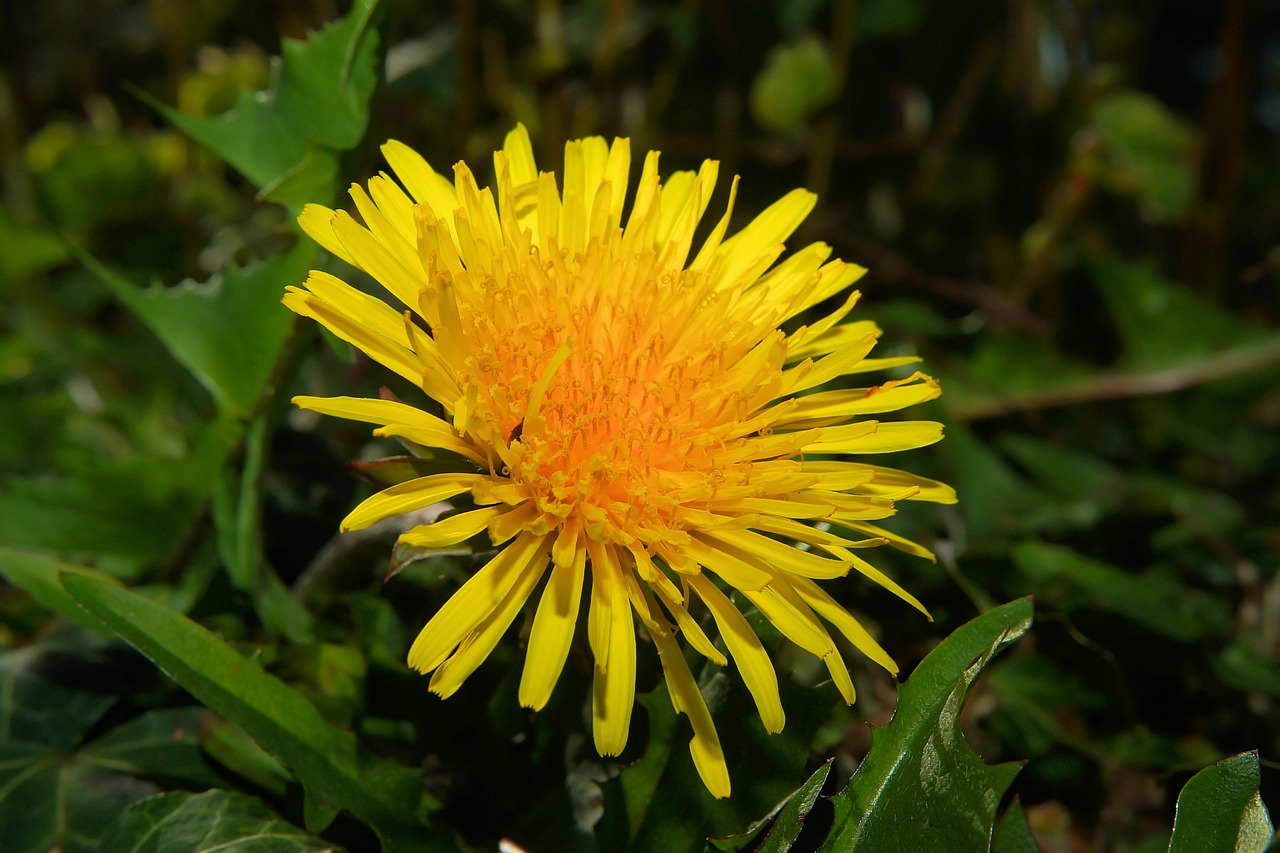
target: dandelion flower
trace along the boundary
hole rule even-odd
[[[498,550],[431,618],[408,652],[409,666],[431,675],[430,690],[446,698],[483,662],[527,603],[537,598],[519,689],[520,704],[536,710],[546,705],[565,663],[585,605],[587,642],[594,659],[593,736],[600,755],[618,755],[625,746],[635,697],[637,645],[646,636],[656,647],[674,708],[691,720],[691,755],[706,786],[715,797],[729,796],[730,781],[718,734],[678,638],[717,665],[735,665],[770,733],[783,729],[784,713],[772,660],[731,594],[766,617],[789,640],[822,659],[843,699],[854,702],[854,686],[829,626],[870,659],[895,674],[897,666],[865,628],[817,583],[856,571],[924,611],[919,602],[855,551],[885,543],[928,557],[929,551],[876,525],[902,500],[955,501],[948,485],[861,460],[864,456],[930,445],[942,436],[939,423],[869,418],[935,398],[940,386],[925,374],[858,388],[852,377],[914,362],[915,358],[869,358],[880,331],[869,321],[844,322],[859,295],[848,288],[865,272],[817,242],[782,258],[786,240],[815,205],[814,194],[795,189],[728,237],[737,179],[730,185],[728,208],[695,252],[694,237],[717,182],[718,162],[660,180],[657,151],[647,155],[627,214],[630,142],[592,137],[567,143],[562,188],[552,173],[537,171],[527,132],[517,125],[494,156],[496,191],[480,187],[465,163],[448,180],[410,148],[393,140],[381,148],[392,170],[349,190],[363,225],[346,212],[308,205],[299,220],[310,237],[390,291],[395,307],[318,270],[283,300],[421,389],[436,405],[377,399],[297,397],[301,408],[379,425],[374,434],[462,456],[467,472],[430,474],[386,488],[358,505],[341,525],[349,531],[463,495],[474,505],[404,533],[402,543],[443,548],[485,534]],[[843,293],[840,307],[815,322],[784,333],[783,323]],[[723,643],[718,646],[703,628],[706,613]]]

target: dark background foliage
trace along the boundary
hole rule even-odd
[[[795,185],[818,191],[822,201],[792,244],[821,239],[869,270],[859,311],[884,326],[880,355],[919,353],[946,393],[923,414],[947,423],[947,441],[893,462],[955,484],[959,506],[903,510],[894,527],[938,552],[936,565],[887,551],[876,558],[931,608],[934,623],[869,584],[835,585],[909,672],[940,639],[994,604],[1033,593],[1036,627],[987,669],[960,721],[971,744],[989,762],[1029,760],[1012,785],[1043,850],[1161,850],[1167,843],[1177,791],[1197,769],[1238,752],[1260,750],[1264,801],[1279,801],[1280,600],[1280,4],[1261,0],[1011,0],[1005,3],[886,0],[385,3],[374,16],[367,133],[316,141],[299,181],[268,186],[181,133],[158,105],[206,118],[234,107],[240,90],[268,88],[282,36],[301,39],[349,10],[326,0],[54,1],[0,6],[0,189],[0,539],[15,586],[0,586],[0,675],[58,735],[37,742],[65,757],[63,775],[23,797],[64,792],[86,805],[42,837],[74,848],[101,839],[122,805],[163,790],[240,789],[165,808],[227,810],[249,821],[322,825],[287,769],[119,645],[49,612],[58,608],[12,575],[33,552],[87,563],[184,611],[309,696],[327,720],[398,763],[421,769],[450,826],[477,845],[512,836],[535,848],[586,840],[606,768],[582,738],[583,676],[571,673],[548,710],[532,720],[514,702],[517,641],[512,637],[456,698],[441,704],[401,664],[406,641],[453,585],[466,556],[419,561],[382,589],[391,536],[335,543],[336,523],[367,486],[343,465],[395,451],[359,426],[288,412],[289,393],[375,393],[387,374],[289,321],[273,298],[237,304],[237,281],[276,295],[319,260],[297,241],[286,205],[385,169],[376,146],[393,137],[417,147],[438,170],[464,158],[481,174],[515,120],[529,126],[541,166],[558,170],[562,141],[586,134],[630,135],[634,151],[661,149],[665,173],[713,157],[740,176],[739,223]],[[837,709],[807,661],[778,650],[796,680],[788,732],[761,754],[745,732],[744,767],[764,754],[777,765],[710,823],[675,809],[648,834],[740,830],[833,755],[833,778],[848,778],[897,702],[890,678],[858,668],[859,703]],[[164,735],[169,762],[100,758],[122,726]],[[324,837],[357,850],[373,842],[365,827],[343,816]],[[190,344],[213,326],[240,361],[209,358]],[[27,801],[0,792],[0,822],[31,819]],[[609,847],[611,811],[618,790],[606,784],[600,844]],[[645,756],[644,714],[623,761]],[[164,301],[184,279],[218,284]]]

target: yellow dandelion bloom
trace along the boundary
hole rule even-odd
[[[711,717],[677,637],[717,665],[735,664],[769,733],[783,729],[784,713],[770,656],[727,590],[737,592],[794,643],[822,659],[843,699],[854,702],[853,684],[829,626],[890,673],[897,666],[870,634],[816,582],[859,572],[924,611],[917,600],[854,551],[886,543],[929,557],[929,551],[876,525],[902,500],[955,501],[954,491],[938,482],[855,459],[932,444],[943,434],[939,423],[870,419],[938,396],[939,385],[924,374],[860,388],[846,378],[911,363],[914,358],[869,358],[880,331],[869,321],[844,322],[859,294],[848,292],[839,308],[814,323],[783,332],[784,322],[844,291],[865,272],[817,242],[782,258],[786,240],[815,205],[812,192],[793,190],[732,236],[727,236],[738,181],[730,185],[728,208],[695,252],[694,236],[717,182],[718,162],[660,180],[657,151],[647,154],[628,214],[629,140],[588,138],[566,144],[563,184],[536,167],[527,131],[518,125],[495,155],[496,192],[481,187],[464,163],[447,180],[413,150],[394,140],[381,149],[396,177],[382,174],[349,191],[360,217],[314,205],[302,211],[301,226],[320,244],[385,287],[400,305],[392,306],[318,270],[283,300],[420,388],[443,416],[391,399],[297,397],[302,408],[379,425],[375,434],[464,456],[472,471],[424,476],[384,489],[357,506],[341,525],[347,531],[465,494],[474,506],[403,534],[412,546],[445,547],[485,533],[499,550],[433,616],[409,650],[409,666],[432,675],[429,689],[446,698],[481,664],[534,593],[538,594],[519,691],[521,705],[540,710],[548,700],[570,652],[586,588],[586,636],[594,659],[593,734],[600,755],[617,755],[625,746],[634,702],[638,634],[655,644],[674,708],[692,722],[691,755],[706,786],[716,798],[731,792],[727,766]],[[700,622],[707,612],[723,644],[717,647]],[[839,390],[812,391],[837,379]]]

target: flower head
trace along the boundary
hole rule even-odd
[[[730,792],[728,772],[712,720],[677,637],[717,664],[735,663],[769,732],[782,730],[784,714],[770,657],[729,592],[736,591],[796,645],[822,658],[844,700],[854,702],[854,686],[828,625],[890,673],[897,667],[869,633],[816,582],[858,571],[924,611],[917,600],[854,552],[886,543],[929,557],[928,551],[873,524],[894,513],[896,500],[955,501],[952,489],[935,481],[849,458],[919,447],[940,439],[941,425],[927,421],[883,422],[867,417],[935,398],[940,386],[924,374],[858,388],[849,377],[911,363],[913,358],[868,358],[880,331],[868,321],[844,322],[859,294],[846,290],[865,270],[831,258],[831,247],[818,242],[782,258],[784,242],[814,206],[812,193],[793,190],[732,236],[727,236],[738,181],[730,186],[728,208],[695,252],[694,235],[717,183],[717,162],[659,180],[657,152],[647,154],[628,214],[629,140],[594,137],[567,143],[562,188],[551,173],[537,171],[527,133],[517,126],[494,157],[497,188],[481,188],[464,163],[448,181],[406,145],[390,141],[382,149],[399,183],[384,173],[350,192],[364,225],[345,212],[308,205],[300,224],[322,246],[379,281],[402,306],[394,307],[318,270],[283,300],[420,388],[443,416],[398,400],[298,397],[301,408],[380,425],[374,433],[465,457],[470,471],[428,475],[387,488],[364,501],[342,523],[347,531],[465,494],[474,506],[404,533],[407,545],[440,548],[485,533],[499,550],[433,616],[411,647],[408,664],[431,677],[430,690],[447,697],[483,662],[529,599],[538,598],[519,690],[520,703],[535,710],[546,704],[568,656],[586,589],[586,635],[594,659],[593,734],[601,755],[617,755],[625,746],[636,689],[637,621],[657,649],[674,708],[692,721],[691,755],[706,786],[718,798]],[[784,333],[784,322],[842,293],[844,302],[820,320]],[[700,617],[708,611],[728,655],[704,632]],[[835,379],[841,388],[813,392]]]

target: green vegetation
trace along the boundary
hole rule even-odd
[[[875,0],[419,4],[394,0],[83,4],[62,0],[7,9],[0,101],[0,828],[5,850],[492,850],[503,837],[529,850],[1201,851],[1278,849],[1269,813],[1280,777],[1280,293],[1280,14],[1271,4],[1174,0],[1153,4]],[[901,685],[849,652],[859,701],[846,709],[818,663],[755,621],[779,668],[787,729],[767,736],[740,680],[712,665],[694,667],[724,744],[735,793],[714,802],[698,780],[651,647],[641,647],[638,703],[626,752],[603,760],[590,745],[590,664],[573,657],[547,709],[533,716],[516,702],[522,649],[517,627],[457,695],[441,702],[403,662],[410,640],[474,565],[470,551],[392,554],[395,533],[336,534],[341,517],[406,462],[371,462],[403,451],[359,425],[292,410],[293,394],[412,395],[412,388],[278,304],[311,268],[342,269],[294,224],[303,203],[339,204],[342,187],[383,170],[378,144],[400,138],[441,170],[463,158],[482,176],[515,121],[529,127],[540,162],[558,170],[564,140],[596,132],[662,151],[664,172],[713,157],[741,177],[736,225],[797,185],[822,199],[793,244],[822,240],[870,270],[856,314],[885,328],[878,356],[919,354],[945,393],[918,413],[948,425],[945,442],[892,463],[955,485],[959,505],[906,509],[886,526],[935,550],[937,564],[882,547],[873,560],[930,608],[932,622],[881,588],[855,578],[829,584],[903,667]]]

